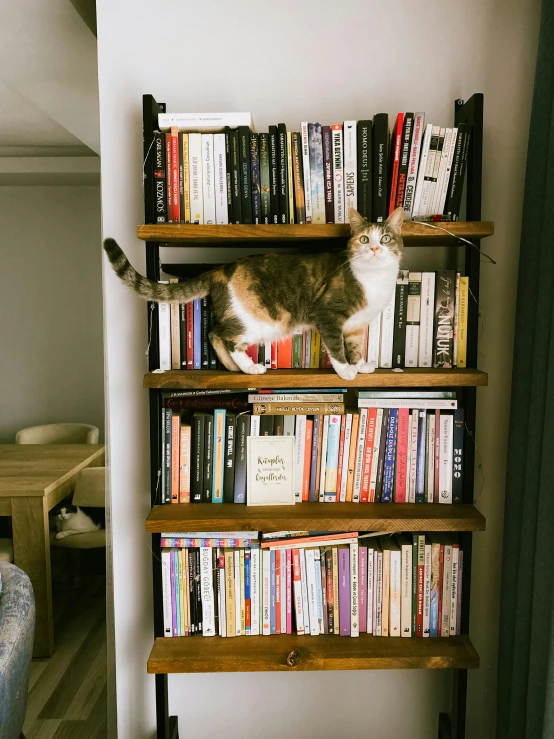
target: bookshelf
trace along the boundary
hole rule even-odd
[[[155,372],[158,361],[158,326],[156,305],[149,307],[149,370],[142,385],[150,391],[151,510],[144,526],[152,536],[154,607],[154,642],[147,665],[148,672],[155,675],[157,739],[175,739],[178,735],[177,718],[168,714],[168,675],[174,673],[264,671],[404,669],[453,668],[454,673],[451,715],[441,714],[437,725],[440,739],[464,739],[468,669],[479,667],[479,657],[469,637],[472,532],[485,530],[485,518],[472,506],[474,486],[476,387],[488,385],[487,374],[477,369],[477,355],[480,240],[494,234],[494,224],[481,221],[481,181],[483,125],[483,95],[475,94],[467,102],[455,100],[455,123],[467,122],[471,133],[466,176],[466,222],[438,224],[451,233],[418,223],[406,223],[403,233],[406,246],[436,246],[456,248],[475,300],[468,302],[468,369],[437,370],[423,369],[398,371],[378,370],[372,375],[358,375],[353,382],[345,382],[330,370],[273,370],[258,376],[206,370]],[[466,420],[463,503],[454,505],[305,503],[289,508],[251,508],[233,504],[157,505],[161,444],[160,415],[163,391],[174,389],[263,388],[319,387],[366,387],[457,388]],[[160,533],[164,531],[233,530],[300,530],[457,531],[464,554],[461,636],[429,639],[402,639],[375,637],[365,634],[353,639],[285,635],[239,639],[163,637],[162,580],[160,558]],[[143,96],[145,180],[145,225],[137,226],[137,237],[145,241],[148,278],[160,279],[160,246],[195,246],[206,243],[235,249],[238,243],[273,247],[315,249],[321,240],[326,240],[325,249],[343,244],[349,235],[347,225],[223,225],[154,224],[153,204],[154,177],[152,159],[148,154],[159,112],[165,112],[165,104],[158,104],[151,95]],[[471,240],[473,247],[460,241],[458,237]]]

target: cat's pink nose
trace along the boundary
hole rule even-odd
[[[373,253],[375,255],[381,251],[381,248],[378,246],[371,246],[370,249]]]

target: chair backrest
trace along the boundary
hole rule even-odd
[[[0,739],[15,739],[20,736],[24,722],[27,704],[27,697],[35,627],[35,606],[33,590],[28,576],[22,570],[11,564],[0,561],[0,574],[2,585],[0,596]]]
[[[72,501],[74,505],[82,507],[105,507],[105,467],[91,467],[84,469],[78,474]]]
[[[94,444],[98,443],[99,433],[99,429],[92,425],[80,423],[60,423],[29,427],[18,431],[16,435],[16,444]]]

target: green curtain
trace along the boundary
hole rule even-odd
[[[546,739],[554,736],[554,218],[554,0],[543,0],[527,162],[519,268],[506,489],[498,678],[497,739]]]

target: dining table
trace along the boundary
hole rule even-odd
[[[87,467],[103,466],[105,461],[105,447],[101,444],[0,444],[0,515],[12,518],[14,564],[27,573],[33,586],[36,609],[36,621],[33,658],[50,657],[54,650],[54,621],[52,604],[49,511],[73,492],[78,474]]]

